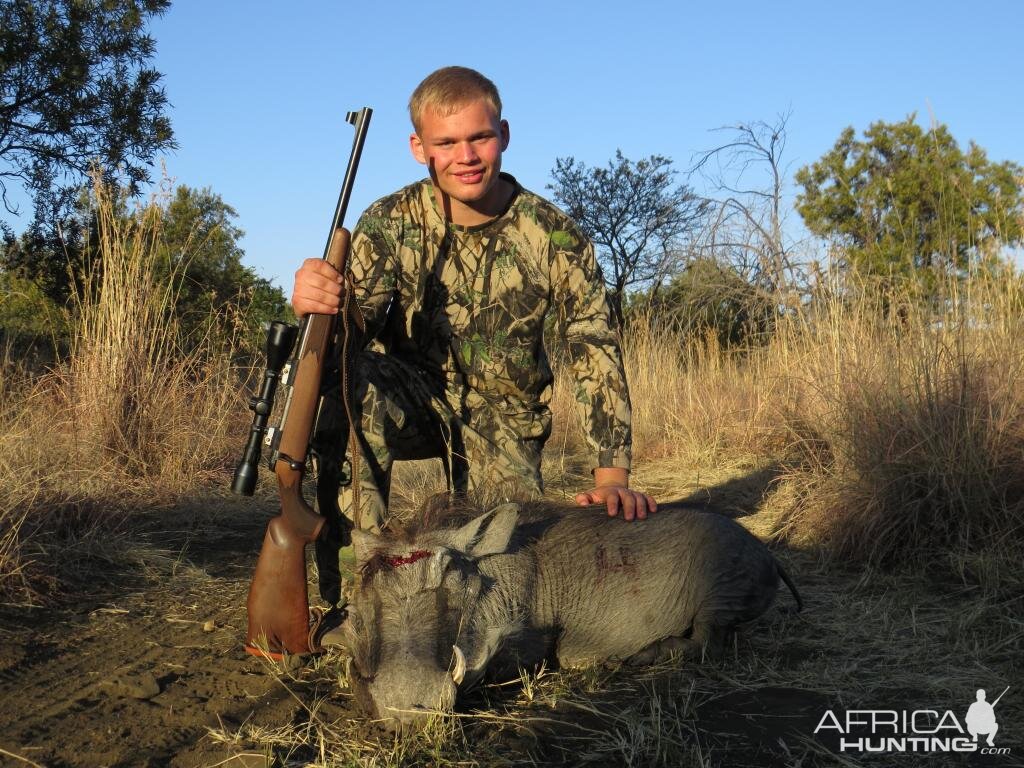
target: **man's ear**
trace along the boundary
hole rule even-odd
[[[510,141],[510,130],[508,120],[501,119],[500,124],[501,148],[503,152],[508,148]]]
[[[425,153],[425,149],[422,141],[417,133],[411,133],[409,139],[411,152],[416,161],[422,164],[427,165],[428,162]]]

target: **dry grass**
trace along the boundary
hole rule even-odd
[[[971,582],[1018,577],[1014,563],[1024,560],[1024,349],[1017,342],[1024,291],[1018,278],[951,284],[947,300],[938,311],[908,300],[897,310],[869,294],[850,300],[823,286],[803,310],[786,318],[762,347],[730,352],[718,349],[713,339],[682,342],[667,328],[642,319],[627,330],[624,346],[635,415],[635,483],[656,489],[662,497],[727,476],[778,469],[771,506],[777,519],[773,535],[790,543],[819,549],[841,562],[916,567],[927,552],[929,562]],[[564,420],[568,398],[556,398],[556,406]]]
[[[1016,280],[994,283],[979,281],[952,295],[942,314],[928,313],[911,304],[903,312],[886,314],[867,300],[848,307],[834,299],[819,302],[815,317],[796,317],[767,352],[788,361],[791,397],[778,405],[791,439],[786,479],[795,496],[780,520],[780,532],[787,540],[824,547],[839,560],[896,566],[919,563],[924,552],[939,558],[935,564],[948,570],[981,557],[1005,562],[1003,577],[1017,577],[1015,564],[1024,559],[1024,353],[1018,345],[1021,286]],[[963,573],[970,581],[982,576]]]
[[[58,566],[66,566],[68,547],[83,552],[120,527],[126,516],[223,477],[246,428],[239,374],[231,368],[233,339],[210,337],[187,354],[181,353],[172,312],[177,282],[161,280],[158,265],[162,208],[155,202],[127,217],[119,215],[105,188],[97,183],[93,204],[98,217],[99,268],[85,276],[86,291],[68,315],[73,338],[70,355],[43,374],[27,371],[8,358],[0,367],[0,580],[0,598],[8,602],[38,603],[56,584]]]
[[[684,343],[670,326],[649,318],[640,318],[627,329],[624,341],[625,361],[634,413],[634,441],[636,455],[643,460],[670,459],[689,466],[712,466],[727,462],[746,464],[772,459],[781,448],[777,422],[772,420],[772,409],[778,398],[779,372],[766,370],[765,365],[744,355],[723,350],[714,335]]]
[[[71,355],[61,374],[60,390],[66,393],[79,435],[86,435],[90,452],[112,472],[172,491],[193,486],[222,468],[230,452],[228,436],[239,433],[239,382],[230,365],[238,339],[210,335],[183,353],[173,311],[179,284],[178,275],[162,280],[159,262],[162,208],[152,203],[131,218],[118,217],[103,185],[95,186],[102,268],[87,276],[85,297],[76,308],[76,324]]]

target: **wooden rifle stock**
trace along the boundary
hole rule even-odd
[[[247,600],[248,618],[248,651],[258,655],[305,654],[317,650],[311,645],[305,546],[317,540],[326,520],[306,503],[302,495],[302,485],[307,454],[317,411],[325,359],[334,330],[335,316],[313,314],[308,317],[303,346],[300,350],[286,421],[282,426],[279,453],[274,469],[278,482],[281,511],[269,522]],[[340,227],[333,237],[328,261],[342,274],[346,266],[350,237],[348,230]]]
[[[309,445],[318,409],[325,358],[335,331],[336,316],[311,314],[306,319],[292,376],[292,388],[284,414],[277,458],[274,467],[279,489],[280,513],[269,522],[247,598],[248,626],[246,650],[252,654],[279,659],[285,654],[306,654],[319,651],[313,638],[316,627],[311,628],[305,557],[305,548],[319,537],[326,521],[305,502],[302,495],[302,485]],[[365,108],[357,113],[349,113],[348,121],[356,126],[356,137],[325,252],[325,259],[342,275],[347,275],[347,260],[351,237],[342,223],[371,111]]]

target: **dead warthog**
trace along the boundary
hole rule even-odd
[[[358,702],[367,713],[393,726],[418,723],[434,712],[451,710],[459,689],[473,685],[487,672],[505,676],[544,662],[575,666],[609,659],[648,665],[676,654],[693,659],[720,654],[733,628],[762,614],[773,601],[780,576],[797,593],[773,556],[759,540],[731,519],[712,513],[687,509],[662,510],[642,522],[627,523],[593,508],[561,507],[542,502],[502,505],[459,526],[426,525],[417,530],[382,536],[353,531],[359,574],[344,632],[352,657],[348,678]]]

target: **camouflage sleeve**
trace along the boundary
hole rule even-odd
[[[364,212],[353,231],[349,261],[349,268],[354,290],[354,296],[363,316],[366,328],[366,341],[379,337],[385,325],[388,311],[397,285],[400,268],[398,263],[397,246],[401,239],[401,219],[390,216],[379,200]]]
[[[588,440],[597,455],[597,467],[631,468],[631,409],[619,341],[610,323],[610,314],[603,279],[591,244],[577,232],[559,230],[551,233],[552,261],[551,283],[553,300],[558,310],[558,321],[567,346],[570,368],[575,384],[575,398]]]

